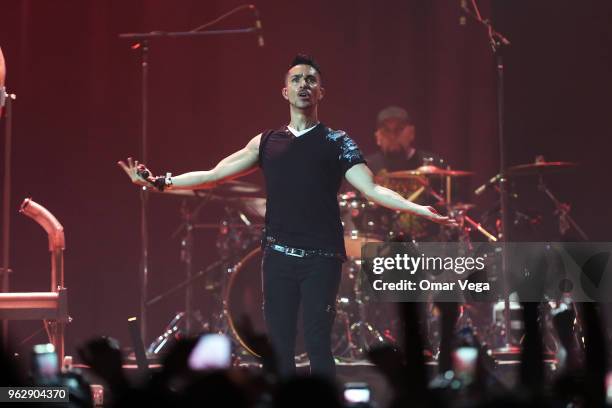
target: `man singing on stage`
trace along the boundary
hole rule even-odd
[[[341,264],[345,257],[344,241],[337,196],[343,177],[371,201],[391,209],[408,212],[442,224],[455,224],[454,220],[438,214],[433,208],[412,203],[393,191],[375,184],[373,176],[356,144],[345,132],[328,128],[318,120],[318,106],[325,93],[322,83],[321,69],[311,57],[299,54],[292,62],[286,75],[282,95],[289,103],[290,123],[277,130],[268,130],[252,138],[244,148],[220,161],[212,170],[191,172],[171,177],[152,177],[150,170],[130,158],[119,164],[136,185],[155,185],[159,190],[209,188],[224,181],[241,176],[261,168],[266,182],[267,196],[264,234],[262,244],[264,251],[262,270],[264,298],[264,313],[268,335],[276,352],[281,375],[289,376],[295,373],[295,343],[298,309],[302,302],[305,345],[310,361],[311,373],[333,377],[335,368],[331,347],[331,329],[335,314],[336,297],[341,276]]]

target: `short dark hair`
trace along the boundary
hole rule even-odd
[[[295,66],[298,65],[308,65],[314,68],[321,77],[322,75],[320,67],[313,57],[305,54],[297,54],[292,61],[288,69],[289,70]]]

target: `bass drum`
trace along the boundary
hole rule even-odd
[[[263,296],[261,270],[263,256],[261,248],[256,248],[250,252],[233,267],[224,298],[224,308],[231,332],[238,343],[246,350],[257,357],[261,357],[261,352],[255,344],[250,344],[248,337],[238,323],[246,316],[249,320],[255,333],[266,333],[263,309]],[[296,352],[299,358],[303,357],[305,348],[303,344],[301,313],[300,308],[297,333]]]
[[[232,336],[248,353],[260,357],[261,353],[256,344],[251,343],[248,336],[240,326],[239,322],[245,317],[249,318],[254,333],[266,333],[263,309],[263,296],[261,270],[263,256],[261,248],[256,248],[250,252],[234,266],[229,279],[223,301],[224,311]],[[337,314],[332,331],[331,337],[332,351],[335,356],[343,357],[353,352],[354,347],[350,346],[352,326],[355,326],[353,319],[359,319],[356,314],[351,313],[350,306],[357,306],[350,287],[344,295],[341,286],[338,300],[336,304]],[[308,362],[303,337],[301,304],[298,312],[296,346],[296,363],[301,364]],[[342,281],[349,286],[355,284],[354,278],[343,273]]]

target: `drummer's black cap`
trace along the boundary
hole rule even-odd
[[[393,118],[398,119],[408,124],[414,124],[412,119],[406,110],[400,107],[396,106],[388,106],[380,111],[377,116],[377,126],[380,127],[385,120]]]
[[[319,65],[312,56],[300,53],[295,56],[290,65],[287,70],[289,70],[295,66],[298,65],[308,65],[314,68],[321,77],[322,77],[322,73]]]

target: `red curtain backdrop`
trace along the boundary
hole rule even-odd
[[[390,104],[404,106],[416,119],[417,145],[437,153],[458,168],[478,172],[469,183],[473,188],[496,173],[498,164],[495,75],[494,62],[485,32],[473,22],[461,25],[458,1],[391,0],[382,2],[355,0],[301,2],[262,0],[257,3],[264,26],[265,48],[258,48],[255,35],[152,40],[150,54],[150,143],[148,164],[157,173],[207,169],[262,130],[287,124],[289,111],[279,92],[287,65],[297,51],[315,55],[322,67],[327,95],[320,108],[320,119],[330,127],[345,129],[367,153],[375,149],[373,134],[377,111]],[[21,199],[30,196],[51,210],[66,227],[66,281],[70,291],[70,310],[74,320],[68,329],[68,350],[94,334],[107,334],[127,342],[126,318],[138,314],[139,204],[137,191],[115,164],[117,160],[140,155],[140,51],[131,49],[130,42],[116,38],[122,32],[191,30],[242,3],[235,1],[177,1],[67,0],[59,2],[0,0],[0,43],[7,58],[9,91],[16,93],[13,154],[12,290],[22,291],[47,289],[49,270],[44,233],[29,220],[15,214]],[[608,129],[604,122],[610,94],[610,58],[601,48],[609,39],[610,5],[592,5],[575,18],[576,11],[551,0],[537,3],[478,1],[484,16],[493,16],[514,44],[507,57],[507,119],[509,164],[531,161],[538,152],[555,159],[604,164]],[[171,235],[180,223],[180,198],[151,197],[151,244],[150,292],[152,296],[180,281],[185,274],[179,258],[179,240]],[[590,173],[573,176],[571,186],[560,184],[562,198],[575,200],[576,217],[592,235],[605,240],[610,217],[604,199],[611,197],[602,184],[602,172],[587,164]],[[147,342],[157,335],[174,312],[184,308],[181,292],[150,308]],[[214,231],[203,231],[195,238],[200,269],[215,258]],[[253,25],[253,16],[245,11],[217,27],[233,28]],[[11,323],[16,342],[38,328],[37,323]],[[202,210],[201,221],[216,222],[223,216],[223,207],[212,205]],[[208,296],[198,283],[195,296]],[[553,21],[552,28],[544,30],[543,21]]]

